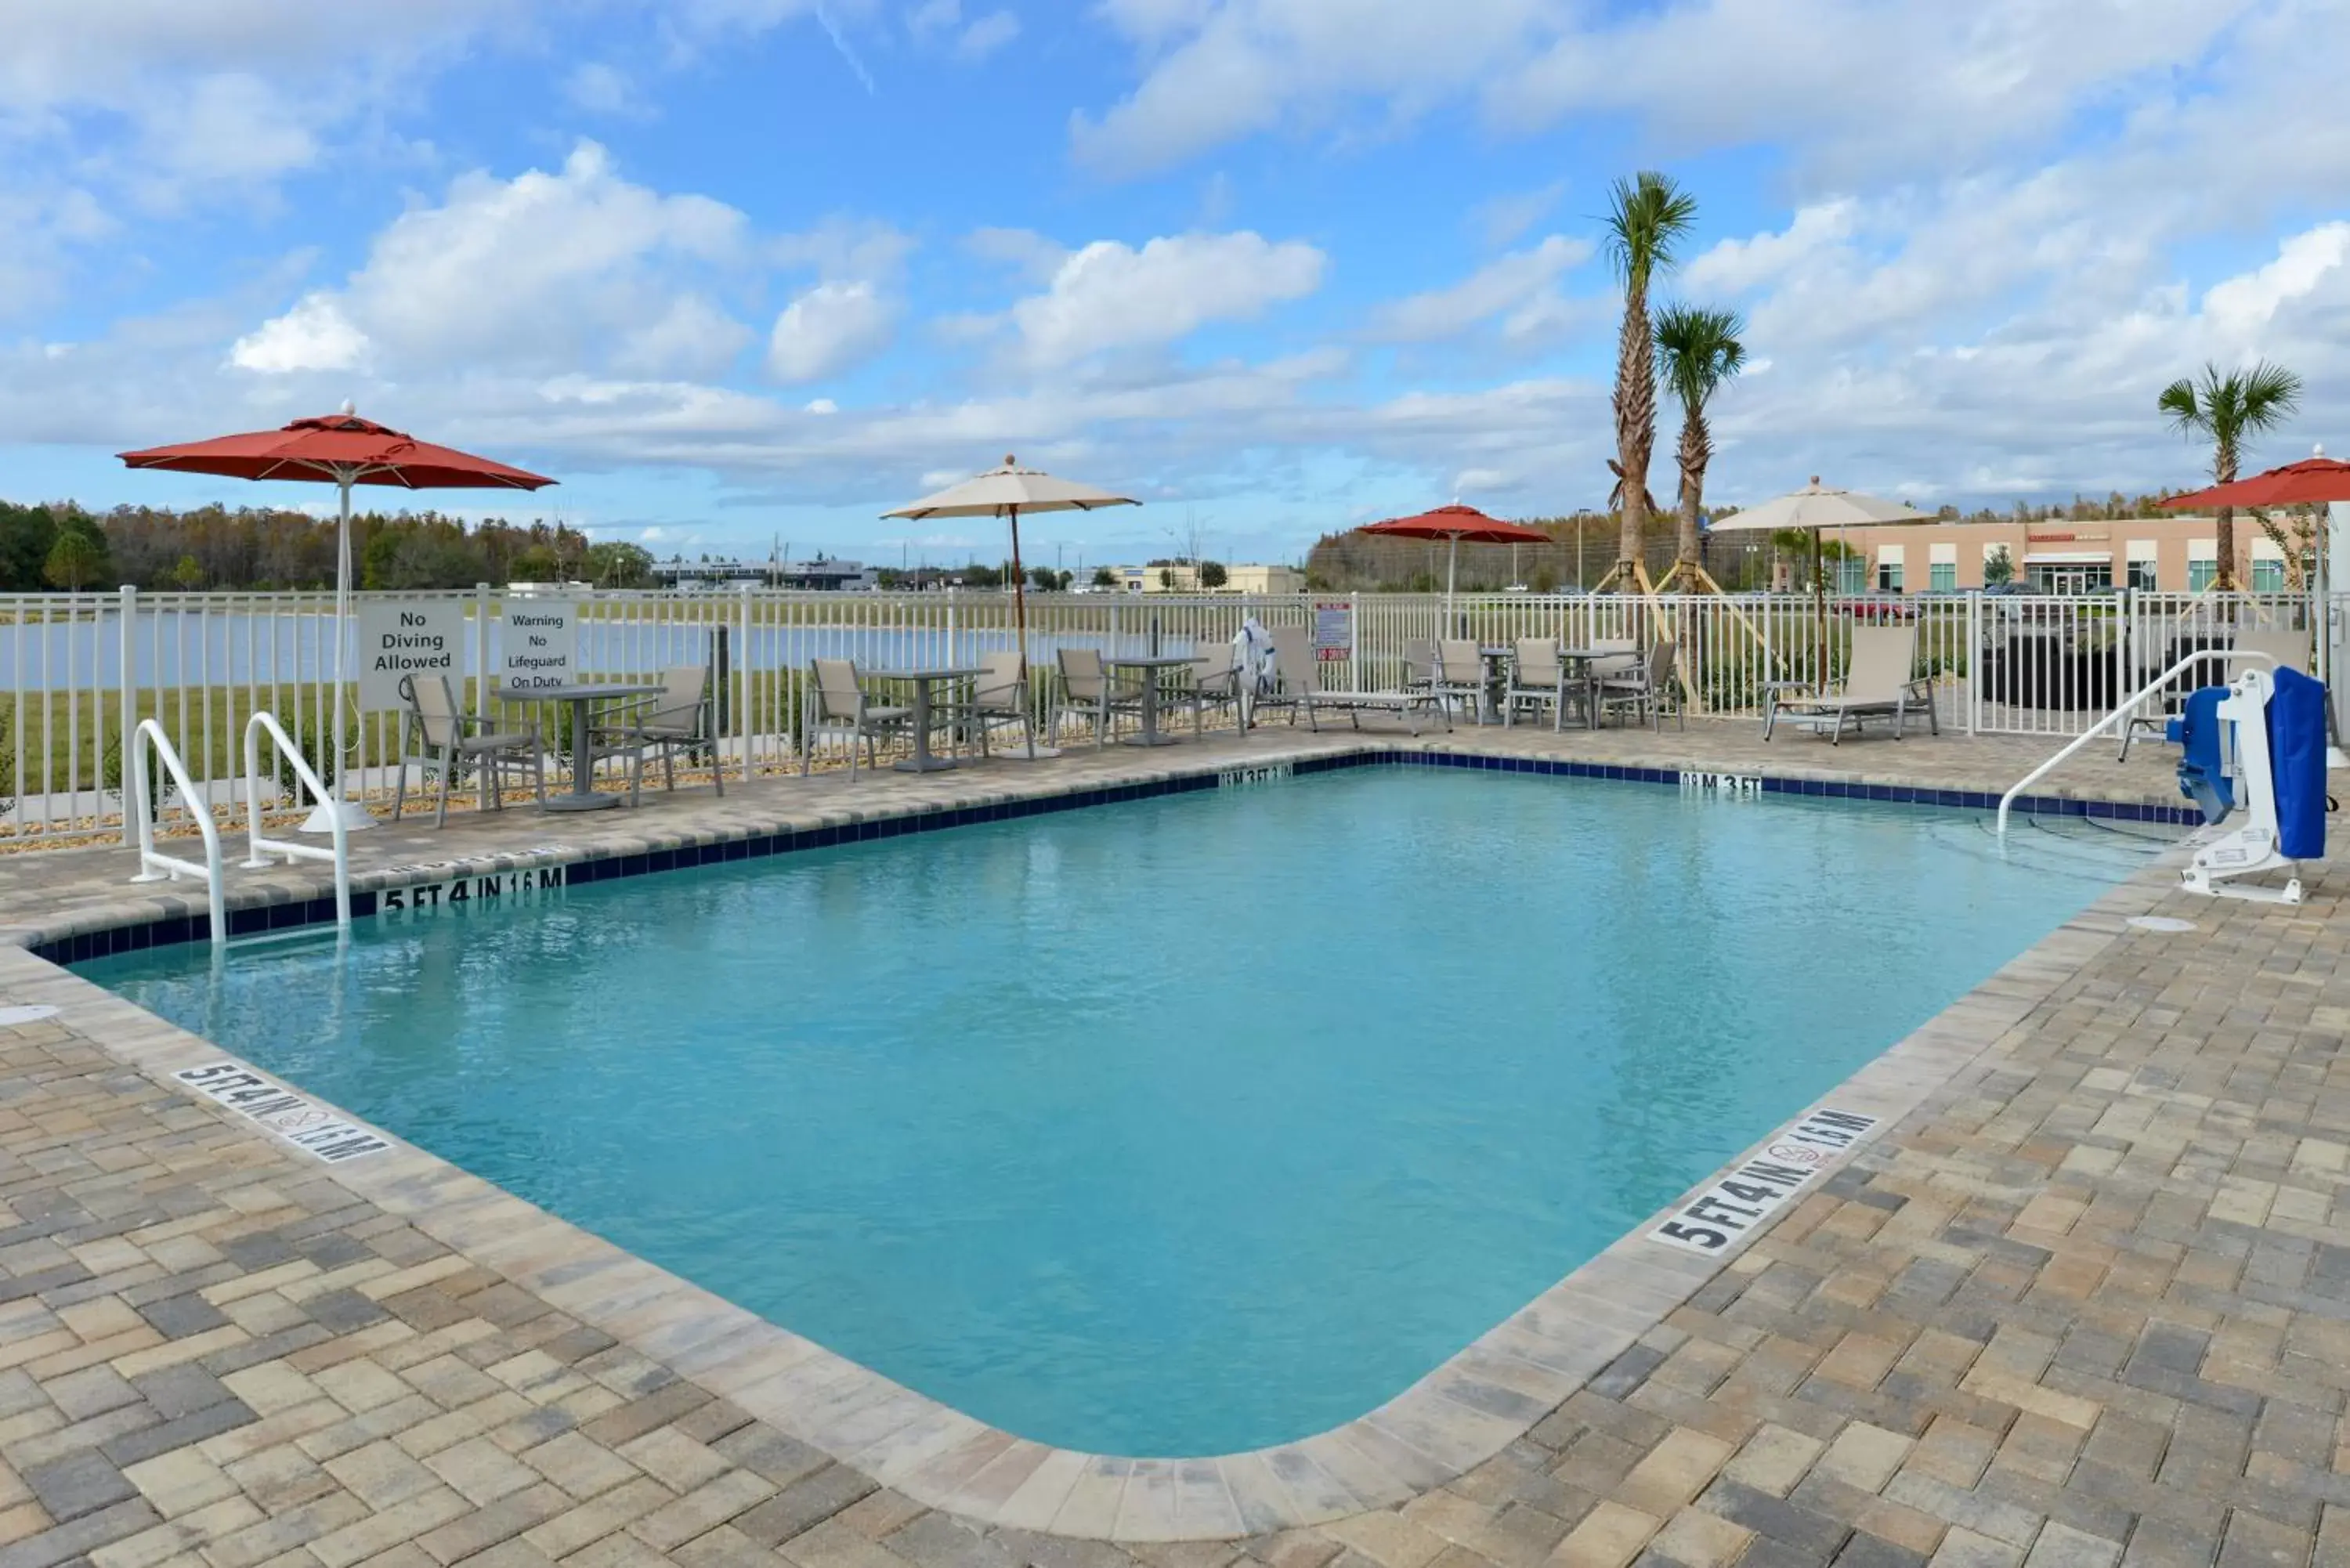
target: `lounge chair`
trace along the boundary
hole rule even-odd
[[[681,753],[708,756],[717,794],[723,797],[723,769],[719,763],[714,707],[708,665],[676,666],[663,671],[660,694],[623,702],[598,714],[589,732],[598,756],[628,756],[630,765],[630,806],[639,805],[643,767],[648,757],[658,756],[663,766],[665,790],[675,791],[674,759]]]
[[[976,740],[983,757],[990,754],[990,734],[999,722],[1019,724],[1030,751],[1035,751],[1034,711],[1021,654],[1015,649],[992,651],[982,656],[980,666],[983,671],[974,682],[969,701],[960,710],[969,734]]]
[[[1443,639],[1438,645],[1438,658],[1434,684],[1435,695],[1448,702],[1455,699],[1466,701],[1479,722],[1483,719],[1488,693],[1485,667],[1478,644],[1470,639]]]
[[[1097,649],[1064,648],[1056,653],[1063,689],[1048,722],[1048,733],[1057,739],[1065,717],[1073,714],[1088,719],[1092,723],[1096,749],[1102,748],[1119,713],[1140,713],[1142,700],[1140,683],[1119,679],[1107,670]]]
[[[1275,673],[1274,691],[1256,699],[1256,707],[1283,706],[1289,708],[1293,726],[1299,710],[1305,711],[1310,727],[1318,732],[1318,711],[1346,711],[1354,728],[1360,730],[1360,715],[1366,711],[1391,713],[1404,721],[1415,736],[1420,732],[1417,716],[1422,709],[1434,712],[1449,731],[1451,723],[1440,694],[1431,687],[1357,692],[1324,691],[1319,688],[1315,663],[1305,628],[1285,628],[1273,631]]]
[[[1434,640],[1415,639],[1405,642],[1402,652],[1403,670],[1400,689],[1409,691],[1432,691],[1437,678],[1438,649]]]
[[[505,774],[529,774],[542,806],[546,801],[543,739],[534,722],[508,731],[486,731],[486,720],[461,711],[446,676],[403,676],[399,686],[409,705],[402,715],[393,820],[399,821],[403,812],[409,766],[411,763],[440,776],[435,826],[443,826],[453,779],[468,768],[482,776],[482,809],[502,810]],[[591,745],[588,736],[576,736],[575,745]],[[416,743],[416,754],[409,754],[411,732]]]
[[[1768,742],[1782,714],[1804,727],[1829,733],[1833,744],[1838,744],[1847,723],[1858,733],[1869,720],[1890,721],[1896,740],[1904,737],[1908,718],[1922,711],[1933,734],[1939,734],[1929,679],[1914,674],[1918,631],[1915,622],[1888,626],[1856,626],[1852,629],[1849,662],[1841,691],[1810,696],[1771,689],[1765,692],[1763,739]]]
[[[1598,675],[1594,680],[1596,716],[1603,718],[1607,711],[1629,709],[1660,733],[1662,711],[1668,703],[1673,708],[1681,729],[1686,730],[1686,711],[1679,698],[1674,674],[1678,647],[1670,640],[1661,639],[1650,645],[1644,659],[1614,673]]]
[[[853,778],[857,768],[858,742],[863,742],[868,766],[878,767],[878,741],[910,732],[913,717],[911,707],[873,704],[864,691],[853,660],[818,658],[812,660],[808,693],[809,711],[802,743],[803,776],[811,771],[816,745],[827,734],[847,737],[849,744],[849,772]]]
[[[1503,721],[1505,727],[1513,725],[1515,714],[1523,707],[1539,708],[1546,702],[1553,708],[1555,731],[1562,730],[1565,713],[1571,695],[1588,706],[1589,688],[1586,677],[1570,680],[1569,668],[1555,639],[1518,639],[1514,645],[1510,678],[1503,694]]]

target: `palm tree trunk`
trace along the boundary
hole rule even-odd
[[[1685,580],[1693,580],[1696,570],[1701,566],[1701,542],[1699,525],[1703,480],[1710,459],[1710,437],[1701,406],[1686,410],[1678,454],[1681,476],[1679,501],[1677,561]]]
[[[1624,579],[1618,587],[1627,591],[1635,587],[1631,572],[1640,557],[1648,514],[1646,479],[1652,450],[1656,400],[1653,338],[1646,300],[1645,278],[1636,276],[1627,284],[1623,321],[1619,335],[1619,358],[1614,400],[1621,497],[1618,570]]]
[[[2214,509],[2217,561],[2216,586],[2220,591],[2232,591],[2236,587],[2234,520],[2233,507],[2222,505]],[[2215,480],[2220,484],[2233,483],[2237,476],[2237,454],[2231,442],[2223,441],[2219,445],[2215,464]]]

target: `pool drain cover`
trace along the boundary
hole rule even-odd
[[[0,1008],[0,1027],[13,1026],[44,1020],[56,1015],[60,1009],[52,1005],[19,1005]]]

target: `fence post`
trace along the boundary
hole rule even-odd
[[[1347,595],[1349,639],[1348,649],[1348,679],[1350,691],[1357,694],[1364,691],[1361,677],[1360,663],[1364,629],[1361,613],[1362,594],[1357,592]]]
[[[1970,737],[1979,734],[1984,655],[1981,624],[1981,595],[1978,592],[1967,595],[1966,636],[1966,698],[1965,732]]]
[[[137,591],[134,585],[123,584],[120,589],[119,747],[122,761],[117,773],[125,791],[122,843],[128,847],[135,839],[130,774],[130,754],[134,748],[136,720],[134,677],[136,600]],[[97,772],[102,806],[104,746],[100,736],[97,753],[102,761]],[[21,711],[17,721],[22,727]]]
[[[752,670],[753,584],[745,580],[739,587],[739,627],[735,661],[741,682],[741,697],[736,710],[742,731],[743,777],[746,785],[754,776],[754,688]],[[712,753],[713,774],[723,765],[719,756]]]
[[[477,673],[474,695],[474,715],[488,728],[492,691],[492,675],[490,664],[489,616],[491,586],[486,582],[478,582],[474,591],[474,661]]]

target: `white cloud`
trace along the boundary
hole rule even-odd
[[[982,61],[1015,39],[1022,29],[1017,16],[1008,10],[997,10],[975,20],[962,33],[955,48],[960,58],[973,62]]]
[[[748,336],[696,286],[697,281],[745,264],[751,252],[747,223],[738,211],[702,196],[665,196],[619,177],[601,146],[582,141],[557,171],[529,171],[508,181],[473,172],[454,181],[443,203],[410,209],[376,238],[366,264],[338,290],[314,292],[301,306],[240,341],[237,361],[252,369],[296,369],[361,335],[383,355],[388,369],[411,371],[452,365],[549,369],[610,358],[616,367],[639,371],[720,369]]]
[[[266,374],[353,369],[365,363],[369,347],[368,337],[348,319],[337,301],[326,294],[306,296],[294,308],[238,339],[231,350],[230,362],[240,369]]]
[[[1494,197],[1478,204],[1471,212],[1471,218],[1486,245],[1496,247],[1512,244],[1540,222],[1556,204],[1565,187],[1564,182],[1555,182],[1540,189]]]
[[[656,111],[632,76],[612,65],[598,61],[586,61],[576,67],[564,81],[564,94],[574,106],[588,113],[629,119],[649,119]]]
[[[1590,241],[1553,234],[1532,248],[1501,256],[1454,286],[1389,302],[1374,311],[1369,329],[1374,337],[1395,341],[1429,341],[1453,338],[1499,317],[1504,337],[1524,339],[1575,320],[1576,315],[1556,293],[1556,283],[1567,271],[1587,261],[1595,250]]]
[[[2203,310],[2219,335],[2256,345],[2283,306],[2314,294],[2350,260],[2350,223],[2332,221],[2285,240],[2275,260],[2253,272],[2233,277],[2211,287],[2203,297]]]
[[[1009,313],[1028,360],[1041,366],[1063,365],[1104,350],[1174,342],[1210,322],[1253,319],[1275,304],[1305,297],[1320,286],[1326,260],[1318,249],[1299,242],[1271,243],[1251,231],[1220,234],[1191,234],[1151,239],[1138,250],[1118,242],[1097,241],[1069,255],[1055,271],[1047,292],[1018,301]]]
[[[1044,235],[1026,229],[988,227],[973,231],[962,241],[965,249],[978,258],[1014,268],[1033,283],[1048,283],[1069,255],[1067,248]]]
[[[786,383],[817,379],[851,368],[886,347],[894,330],[896,312],[869,282],[823,283],[799,296],[780,314],[772,331],[767,363],[772,375]]]

